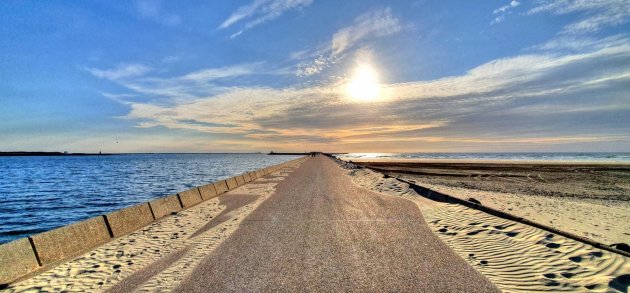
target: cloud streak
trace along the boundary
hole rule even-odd
[[[630,2],[625,0],[608,0],[586,1],[552,0],[547,0],[528,11],[528,14],[549,13],[557,15],[574,14],[583,14],[586,16],[578,21],[569,24],[563,29],[563,33],[568,34],[590,33],[599,31],[604,28],[621,25],[630,22]]]
[[[315,75],[330,67],[336,62],[342,60],[345,56],[347,51],[356,48],[357,45],[366,40],[392,35],[400,32],[403,28],[401,21],[393,15],[390,8],[384,8],[370,11],[355,18],[352,24],[336,31],[332,36],[330,43],[325,44],[322,48],[317,49],[318,53],[315,54],[302,51],[296,56],[308,56],[317,55],[314,59],[307,63],[302,63],[298,65],[296,75],[299,77],[306,77]]]
[[[124,78],[134,77],[141,76],[153,70],[151,67],[140,64],[137,64],[120,64],[116,67],[109,69],[105,69],[87,68],[84,69],[96,77],[111,80],[118,80]]]
[[[231,36],[233,38],[254,27],[279,17],[286,12],[292,10],[304,8],[310,6],[313,2],[313,0],[254,0],[253,2],[247,5],[239,7],[236,11],[231,14],[226,20],[222,22],[218,29],[226,29],[240,22],[244,22],[240,30]]]
[[[270,69],[266,67],[264,62],[256,62],[252,63],[245,63],[213,68],[200,69],[183,75],[170,77],[162,77],[146,76],[146,73],[153,71],[153,68],[142,64],[122,64],[110,69],[104,69],[88,68],[86,70],[96,77],[110,80],[130,90],[139,94],[147,95],[155,99],[159,99],[164,102],[168,102],[171,98],[177,101],[185,101],[195,99],[202,96],[224,92],[230,88],[229,81],[236,78],[245,77],[271,75],[285,75],[291,73],[282,68],[276,69]]]
[[[492,20],[491,24],[496,24],[501,22],[505,19],[505,15],[512,12],[510,11],[521,4],[517,0],[513,0],[508,4],[500,7],[494,10],[492,14],[497,15],[493,21]]]
[[[630,119],[624,106],[630,104],[630,99],[624,89],[630,84],[630,40],[619,35],[615,45],[592,44],[578,53],[559,54],[542,51],[530,54],[495,60],[472,69],[462,75],[431,80],[383,85],[383,100],[368,105],[347,99],[342,82],[306,87],[271,88],[267,87],[230,87],[217,94],[197,95],[194,99],[167,104],[150,102],[131,103],[131,111],[125,118],[137,122],[140,128],[161,127],[199,132],[257,146],[283,145],[284,149],[298,149],[306,143],[314,147],[325,149],[333,145],[338,149],[349,148],[359,151],[376,151],[383,147],[391,147],[393,151],[439,147],[449,146],[473,149],[490,143],[502,143],[508,147],[594,143],[628,141],[630,137]],[[607,115],[621,115],[615,125],[610,125]],[[580,111],[557,111],[580,105]],[[497,121],[504,121],[505,127],[497,126]]]
[[[336,56],[340,55],[347,50],[351,48],[358,42],[367,38],[387,36],[401,31],[402,25],[398,19],[392,15],[390,7],[379,10],[375,10],[357,17],[352,25],[341,29],[334,34],[332,38],[332,55]]]

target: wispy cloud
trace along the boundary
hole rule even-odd
[[[389,7],[381,10],[375,10],[357,17],[352,25],[341,29],[334,34],[332,38],[332,54],[333,56],[342,54],[345,51],[351,48],[360,41],[369,37],[377,37],[390,35],[401,31],[402,25],[398,18],[393,16]]]
[[[550,13],[558,15],[569,14],[578,14],[586,15],[581,19],[565,26],[563,33],[569,34],[573,34],[595,32],[607,27],[622,25],[630,21],[630,1],[624,0],[608,0],[586,1],[554,0],[546,0],[529,10],[527,14]]]
[[[222,67],[218,68],[214,68],[204,69],[192,72],[180,77],[177,79],[184,80],[188,80],[198,82],[206,82],[210,81],[224,78],[228,78],[246,75],[251,75],[256,73],[263,72],[263,62],[256,62],[254,63],[248,63]]]
[[[229,89],[229,81],[236,78],[249,76],[276,75],[286,75],[292,73],[283,68],[267,68],[264,62],[253,62],[213,68],[207,68],[194,71],[179,76],[165,77],[147,76],[146,74],[154,70],[153,68],[139,64],[122,64],[110,69],[105,69],[87,68],[86,70],[97,77],[111,80],[128,89],[140,94],[149,95],[153,97],[171,98],[178,100],[188,100],[195,99],[199,97],[222,92]]]
[[[510,11],[521,4],[517,1],[516,0],[512,0],[509,4],[502,6],[498,8],[493,11],[493,14],[496,15],[494,20],[490,23],[492,24],[496,24],[501,22],[505,19],[505,15],[512,12]]]
[[[147,19],[164,25],[171,26],[177,25],[181,23],[181,19],[179,15],[167,12],[163,9],[161,0],[136,0],[136,8],[140,17],[144,19]]]
[[[318,55],[314,60],[309,63],[303,63],[298,65],[297,68],[296,75],[299,77],[306,77],[311,76],[317,74],[330,66],[331,61],[330,57],[327,57],[323,55]]]
[[[560,51],[576,51],[593,50],[622,45],[628,41],[628,35],[620,34],[602,38],[597,38],[580,35],[562,35],[552,39],[544,43],[530,47],[528,50],[536,50],[551,51],[555,52]]]
[[[342,83],[303,87],[272,88],[268,87],[230,87],[219,93],[167,104],[156,102],[133,102],[126,118],[138,122],[137,127],[161,127],[190,130],[212,135],[229,136],[232,142],[250,143],[254,146],[281,145],[286,149],[297,148],[307,143],[316,148],[326,149],[332,142],[339,148],[348,147],[357,150],[376,150],[375,143],[382,147],[391,147],[393,151],[415,149],[420,145],[462,147],[458,150],[499,142],[508,149],[530,145],[565,145],[575,143],[600,143],[610,141],[630,141],[629,128],[622,122],[629,119],[621,118],[611,126],[607,115],[622,115],[630,102],[624,89],[630,81],[630,39],[619,37],[615,45],[592,44],[578,52],[564,53],[539,51],[529,54],[495,60],[472,69],[462,75],[432,80],[384,85],[382,101],[366,104],[358,103],[347,98]],[[557,111],[579,105],[580,111]]]
[[[336,31],[332,36],[331,41],[320,48],[315,49],[315,53],[307,51],[300,51],[299,56],[315,56],[313,60],[299,64],[297,68],[297,76],[302,77],[311,76],[319,73],[325,69],[331,67],[332,64],[344,58],[347,51],[354,48],[363,41],[370,39],[392,35],[400,32],[403,28],[401,21],[393,15],[390,8],[384,8],[370,11],[355,18],[352,24]]]
[[[134,64],[120,64],[113,68],[107,69],[86,68],[85,70],[89,72],[93,75],[99,78],[107,79],[112,80],[118,80],[123,78],[136,77],[141,76],[153,70],[151,67],[140,64],[132,63]]]
[[[240,7],[227,18],[217,29],[226,29],[240,22],[244,22],[239,31],[230,36],[233,38],[241,34],[245,31],[259,25],[276,18],[280,16],[284,13],[290,10],[299,9],[306,7],[312,4],[314,0],[255,0],[251,3]]]

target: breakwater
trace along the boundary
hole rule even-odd
[[[97,216],[86,220],[0,245],[0,287],[22,277],[56,265],[69,259],[80,255],[111,240],[135,231],[144,226],[202,202],[287,166],[296,163],[302,159],[297,159],[239,175],[183,191],[151,201],[106,214]]]
[[[26,237],[117,210],[211,182],[217,181],[250,171],[281,163],[300,156],[269,156],[262,154],[116,154],[108,156],[59,156],[37,157],[0,157],[0,200],[2,204],[0,211],[0,244]]]

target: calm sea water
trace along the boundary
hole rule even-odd
[[[293,159],[298,156],[272,156],[257,154],[132,154],[128,155],[41,157],[0,157],[0,244],[82,220],[197,186]]]
[[[625,162],[630,163],[630,153],[349,153],[351,154],[341,155],[337,157],[350,159],[355,158],[380,158],[403,159],[454,159],[477,160],[497,160],[520,161],[548,161],[552,162],[557,161],[582,162]]]

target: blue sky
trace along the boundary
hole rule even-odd
[[[0,137],[0,151],[31,150],[86,152],[234,152],[280,150],[292,151],[315,150],[356,152],[585,151],[630,151],[630,2],[625,0],[577,1],[326,1],[316,0],[176,1],[0,1]],[[359,98],[347,89],[360,75],[361,68],[369,68],[371,81],[358,87],[375,90],[370,99]]]

